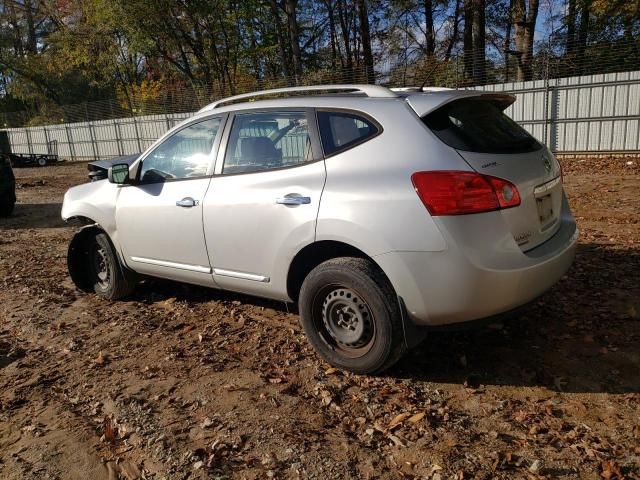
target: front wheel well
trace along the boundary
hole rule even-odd
[[[315,267],[324,262],[333,258],[344,257],[354,257],[367,259],[373,261],[368,255],[361,250],[349,244],[337,241],[324,240],[316,242],[306,246],[299,252],[295,256],[290,265],[287,280],[287,291],[289,296],[293,301],[297,301],[302,284],[307,276]]]
[[[85,226],[94,225],[98,226],[96,222],[90,218],[85,216],[77,215],[78,216],[73,216],[66,219],[65,221],[70,224],[78,226]]]
[[[100,226],[94,225],[83,228],[76,233],[69,244],[67,256],[67,267],[72,280],[77,287],[86,292],[93,292],[93,283],[90,278],[87,266],[88,264],[88,246],[90,241],[99,233],[104,233]]]

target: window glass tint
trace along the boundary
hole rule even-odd
[[[349,148],[356,145],[377,134],[378,129],[374,124],[362,117],[355,114],[340,112],[334,112],[318,111],[317,114],[323,148],[325,155],[329,155]]]
[[[223,168],[223,174],[244,173],[298,165],[313,160],[307,119],[304,112],[262,112],[238,115],[235,117],[226,152]]]
[[[161,181],[165,179],[180,179],[205,176],[210,162],[212,147],[220,125],[220,118],[214,118],[191,125],[178,131],[166,139],[159,145],[143,160],[140,177],[142,181]]]
[[[504,113],[499,103],[494,100],[483,98],[468,98],[454,101],[447,104],[422,118],[425,125],[445,143],[458,150],[489,153],[519,153],[538,150],[541,146],[532,136]]]

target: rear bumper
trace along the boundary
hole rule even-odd
[[[500,217],[494,212],[473,216],[440,218],[440,228],[447,241],[448,249],[441,252],[392,252],[377,256],[375,260],[386,273],[399,296],[404,300],[409,317],[418,325],[445,325],[488,317],[512,310],[531,301],[553,286],[568,270],[573,261],[578,237],[578,230],[565,198],[558,232],[547,241],[534,249],[524,253],[520,249],[509,232],[504,229]]]

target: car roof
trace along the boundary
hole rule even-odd
[[[371,91],[371,86],[367,86],[367,92],[351,89],[363,86],[325,86],[270,90],[231,97],[219,100],[201,109],[192,119],[211,116],[213,114],[233,112],[241,110],[253,109],[290,108],[320,108],[353,109],[367,111],[367,107],[384,102],[408,102],[420,116],[457,98],[485,95],[497,95],[477,90],[462,90],[438,88],[412,88],[390,89],[375,86],[375,90]],[[330,88],[336,90],[340,88],[348,90],[344,93],[324,92],[322,88]],[[292,94],[284,97],[260,99],[265,92],[267,95]],[[318,94],[308,94],[314,91],[323,92]],[[379,94],[384,91],[388,93]]]

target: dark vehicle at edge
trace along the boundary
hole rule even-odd
[[[15,191],[15,177],[12,169],[11,154],[11,149],[8,137],[5,132],[1,132],[0,137],[0,217],[8,217],[13,211],[16,200]]]
[[[15,188],[15,178],[12,170],[10,158],[4,154],[0,154],[0,217],[7,217],[13,212],[16,201]]]

